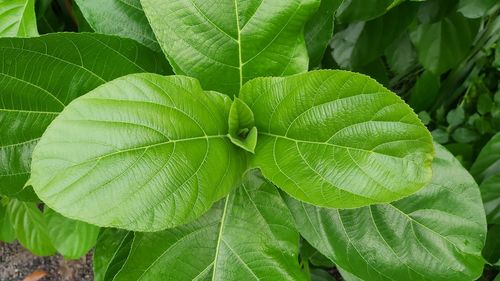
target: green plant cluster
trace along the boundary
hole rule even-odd
[[[496,280],[500,263],[500,6],[495,0],[248,0],[203,1],[199,0],[13,0],[0,2],[0,241],[17,241],[36,255],[51,255],[58,252],[68,259],[77,259],[93,248],[94,280],[337,280]]]

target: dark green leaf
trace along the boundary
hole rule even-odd
[[[94,226],[86,223],[70,219],[67,218],[48,208],[44,208],[44,216],[48,229],[49,236],[52,243],[58,252],[68,259],[78,259],[85,254],[95,245],[97,237],[99,233],[99,227]]]
[[[486,179],[497,174],[500,174],[500,133],[497,133],[482,149],[470,170],[471,174],[475,177],[478,182],[481,183]]]
[[[8,210],[6,205],[4,205],[4,200],[0,200],[0,241],[10,243],[14,241],[16,237],[15,238],[15,233],[12,225],[10,221]],[[2,198],[0,197],[0,199],[4,199]]]
[[[100,234],[95,249],[93,257],[93,265],[94,281],[112,281],[114,277],[122,267],[128,257],[134,236],[134,233],[123,230],[113,229],[103,229]]]
[[[312,268],[310,272],[311,276],[311,281],[336,281],[336,279],[327,271],[322,269],[316,268],[313,269]]]
[[[209,209],[213,203],[226,195],[239,182],[245,166],[243,151],[232,144],[228,137],[228,119],[231,102],[230,97],[214,92],[203,92],[197,80],[183,76],[164,76],[153,74],[133,74],[113,80],[75,100],[52,122],[33,152],[31,183],[39,196],[48,206],[67,217],[106,227],[115,227],[138,231],[155,231],[185,223],[198,217]]]
[[[446,117],[447,121],[451,128],[454,128],[462,124],[465,120],[465,113],[463,107],[460,106],[455,109],[449,111]]]
[[[489,229],[488,230],[487,237],[484,249],[483,250],[483,255],[486,260],[492,264],[498,264],[500,261],[500,225],[496,224],[497,225],[490,225]]]
[[[388,64],[391,70],[396,74],[402,74],[407,72],[411,67],[415,65],[417,60],[416,53],[415,49],[412,44],[409,36],[407,32],[403,32],[398,38],[388,45],[384,52]]]
[[[491,177],[485,180],[480,186],[483,201],[487,217],[488,223],[500,224],[500,174]]]
[[[409,102],[413,109],[417,111],[425,110],[431,108],[434,104],[439,95],[440,83],[440,76],[436,75],[429,71],[424,71],[417,80],[415,85],[411,91],[411,94]],[[452,109],[448,115],[456,115]],[[461,114],[463,115],[463,109]],[[465,117],[462,115],[462,119]],[[456,119],[454,116],[454,120]]]
[[[244,83],[253,78],[263,76],[277,76],[288,75],[308,71],[308,58],[304,35],[304,25],[320,4],[320,0],[305,0],[269,1],[255,0],[245,1],[223,0],[214,5],[212,1],[198,0],[191,1],[177,0],[142,0],[142,5],[160,44],[177,74],[184,74],[199,79],[204,89],[213,90],[232,96],[237,94]]]
[[[47,127],[65,106],[73,99],[112,79],[131,73],[142,72],[155,72],[164,73],[168,72],[168,66],[162,57],[133,41],[112,36],[81,33],[61,33],[26,39],[16,38],[0,38],[0,193],[12,196],[21,190],[29,177],[32,150]]]
[[[461,143],[470,143],[476,141],[480,139],[480,135],[475,131],[470,129],[461,127],[457,129],[452,133],[452,137],[456,142]]]
[[[26,248],[36,255],[45,256],[54,254],[56,251],[50,240],[46,222],[41,211],[40,211],[35,203],[29,202],[23,202],[15,199],[11,199],[8,205],[8,211],[12,225],[14,229],[17,240]]]
[[[0,3],[0,37],[29,37],[38,35],[36,23],[35,9],[34,6],[35,0],[2,0]]]
[[[313,68],[319,65],[324,54],[325,50],[333,35],[334,25],[334,15],[338,7],[339,7],[343,0],[321,0],[321,4],[316,13],[311,16],[305,27],[305,39],[309,56],[309,68]]]
[[[299,236],[295,229],[292,217],[276,188],[252,171],[247,174],[242,186],[233,191],[228,197],[215,205],[207,214],[190,224],[160,232],[150,233],[137,233],[133,243],[130,255],[114,281],[147,280],[306,280],[298,265],[298,248]]]
[[[323,70],[281,78],[260,78],[250,81],[243,87],[240,98],[250,106],[255,116],[255,123],[260,133],[255,154],[251,160],[253,166],[260,168],[265,176],[275,184],[296,198],[310,203],[328,207],[355,207],[380,202],[389,202],[406,196],[422,188],[431,179],[431,164],[433,148],[430,134],[420,121],[417,116],[399,97],[368,77],[363,75],[345,71]]]
[[[152,30],[145,15],[139,0],[75,0],[84,16],[92,28],[99,33],[114,35],[133,39],[156,51],[160,51],[160,48]]]
[[[485,16],[491,8],[492,9],[496,4],[497,7],[500,6],[498,0],[460,0],[458,7],[458,12],[462,13],[465,17],[472,18],[479,18]]]
[[[493,101],[489,94],[485,93],[480,95],[479,95],[477,103],[477,111],[481,114],[483,115],[487,113],[491,112],[493,105]]]
[[[363,21],[372,19],[378,17],[386,12],[389,7],[395,0],[372,0],[368,1],[364,0],[344,0],[337,11],[337,17],[339,21],[344,23],[348,22]]]
[[[454,280],[474,280],[481,275],[484,263],[481,253],[486,235],[486,221],[478,187],[474,180],[452,155],[440,146],[436,144],[436,157],[433,162],[433,181],[423,189],[413,195],[390,204],[377,205],[356,209],[339,210],[322,208],[306,204],[287,196],[286,200],[293,214],[300,232],[312,245],[342,268],[364,280]]]
[[[459,0],[424,0],[420,6],[417,15],[418,18],[421,23],[426,24],[434,23],[440,21],[445,17],[449,15],[455,11],[455,8]]]

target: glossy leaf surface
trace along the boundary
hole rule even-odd
[[[264,175],[279,187],[294,197],[316,205],[332,207],[355,207],[380,202],[389,202],[411,194],[423,187],[431,178],[431,164],[433,149],[430,134],[409,107],[397,96],[367,76],[345,71],[327,71],[316,71],[284,78],[258,78],[247,83],[242,90],[240,98],[251,108],[255,116],[255,123],[259,133],[255,156],[251,160],[253,166],[261,169]]]
[[[227,96],[213,92],[204,92],[196,79],[180,76],[167,77],[154,74],[133,74],[116,79],[73,101],[53,122],[43,136],[33,153],[31,182],[37,194],[47,205],[65,216],[101,226],[115,227],[138,231],[155,231],[185,223],[196,218],[208,210],[213,203],[227,194],[239,182],[243,170],[242,151],[232,144],[227,136],[228,128],[227,122],[231,101]]]
[[[0,37],[29,37],[38,35],[35,12],[35,0],[2,0],[0,3]]]
[[[111,281],[119,270],[120,270],[128,257],[134,236],[133,232],[122,230],[109,228],[107,229],[102,229],[95,248],[93,258],[93,265],[94,281]]]
[[[79,7],[85,18],[93,29],[99,33],[114,35],[133,39],[156,51],[160,51],[160,48],[152,30],[145,15],[139,0],[75,0]]]
[[[182,74],[197,78],[205,89],[218,91],[231,96],[236,95],[243,84],[252,78],[271,75],[278,76],[305,72],[308,67],[308,58],[304,35],[304,25],[319,5],[320,0],[290,0],[286,1],[264,0],[237,1],[231,0],[223,0],[214,5],[212,1],[196,0],[192,1],[174,0],[167,1],[159,0],[142,0],[141,3],[162,48],[169,60],[176,74]]]
[[[41,256],[46,256],[54,254],[56,251],[50,240],[46,222],[40,209],[38,209],[37,204],[30,202],[24,202],[14,199],[9,202],[8,211],[10,217],[10,221],[13,227],[17,239],[20,243],[22,245],[34,254]]]
[[[99,227],[75,220],[69,219],[48,208],[44,209],[44,218],[46,222],[50,239],[53,245],[59,253],[60,253],[67,259],[77,259],[84,255],[95,245],[97,237],[99,233]]]
[[[440,74],[457,65],[463,60],[468,53],[478,28],[477,22],[464,18],[462,15],[454,13],[440,21],[435,23],[419,25],[416,30],[411,35],[417,50],[419,62],[428,70],[436,74]]]
[[[127,74],[139,72],[150,72],[167,73],[169,67],[161,56],[131,40],[111,36],[83,33],[62,33],[46,35],[36,38],[0,38],[0,194],[12,196],[21,190],[29,177],[32,150],[49,124],[70,101],[79,96],[110,80]]]
[[[253,172],[249,172],[243,184],[215,206],[201,218],[190,224],[160,232],[136,234],[130,255],[123,267],[114,280],[118,281],[127,280],[275,280],[306,280],[298,264],[298,234],[295,229],[291,215],[275,187]]]
[[[441,146],[436,145],[436,157],[433,162],[433,181],[415,194],[394,203],[347,210],[327,209],[305,204],[288,197],[287,202],[293,214],[300,232],[317,249],[344,269],[364,280],[474,280],[481,275],[484,262],[481,256],[481,250],[484,245],[486,233],[486,223],[478,187],[474,180],[453,156]]]

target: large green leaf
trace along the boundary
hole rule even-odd
[[[298,248],[299,236],[295,229],[292,217],[276,188],[251,170],[245,179],[243,184],[226,198],[219,202],[204,216],[192,223],[176,228],[154,233],[137,233],[128,259],[113,281],[130,280],[290,280],[306,280],[298,265]]]
[[[9,243],[15,240],[15,233],[12,225],[10,221],[8,210],[3,198],[0,197],[0,241],[6,242]]]
[[[500,174],[500,133],[498,133],[490,139],[487,144],[483,147],[475,161],[472,166],[470,170],[471,174],[475,177],[478,182],[481,183],[486,179],[497,174]]]
[[[337,17],[339,21],[343,23],[369,20],[377,17],[385,13],[394,0],[369,0],[371,1],[363,0],[344,0],[342,4],[337,11]]]
[[[61,215],[49,208],[44,208],[44,216],[48,229],[49,236],[52,243],[58,252],[68,259],[77,259],[84,255],[95,245],[97,237],[99,233],[99,227],[95,226],[79,221],[69,219]]]
[[[0,37],[25,37],[36,36],[38,35],[36,21],[35,10],[34,6],[35,0],[0,0]]]
[[[331,43],[333,50],[333,55],[338,64],[345,68],[354,68],[366,65],[371,62],[384,53],[384,50],[406,30],[408,26],[413,20],[417,11],[417,5],[414,3],[404,3],[393,9],[385,15],[376,19],[364,22],[356,22],[352,23],[344,30],[336,34]]]
[[[242,89],[240,98],[249,105],[255,115],[255,124],[259,132],[255,156],[251,160],[253,166],[260,168],[265,176],[278,186],[297,199],[325,207],[355,207],[380,202],[389,202],[410,195],[422,187],[431,179],[431,164],[433,148],[430,134],[410,108],[397,96],[367,76],[345,71],[322,70],[283,78],[258,78],[247,83]]]
[[[161,56],[133,41],[112,36],[78,33],[49,34],[36,38],[0,38],[0,194],[14,196],[24,185],[29,177],[31,154],[36,143],[49,124],[70,101],[79,96],[110,80],[127,74],[139,72],[151,72],[168,73],[168,66]]]
[[[119,270],[121,269],[130,251],[134,235],[134,233],[128,231],[109,228],[107,229],[103,229],[99,236],[95,249],[93,257],[93,265],[94,281],[111,281]]]
[[[476,21],[469,20],[457,13],[454,13],[438,22],[429,24],[420,24],[417,28],[411,35],[412,39],[417,49],[419,61],[426,69],[436,74],[440,74],[459,64],[466,56],[469,52],[474,38],[476,34],[478,25]]]
[[[50,240],[46,222],[40,209],[38,209],[37,204],[30,202],[24,202],[14,199],[9,202],[8,209],[8,213],[18,241],[26,248],[36,255],[45,256],[54,254],[56,251]]]
[[[75,0],[79,7],[85,18],[94,30],[99,33],[115,35],[133,39],[156,51],[160,51],[160,48],[152,30],[145,15],[139,0]]]
[[[343,0],[321,0],[321,4],[316,13],[312,15],[310,19],[305,26],[305,39],[308,51],[309,59],[309,68],[317,67],[320,63],[326,48],[333,35],[334,25],[334,16],[337,9],[339,7]]]
[[[374,205],[357,209],[342,210],[321,208],[299,202],[290,197],[286,200],[293,214],[300,232],[311,244],[345,270],[364,280],[474,280],[480,276],[484,263],[481,254],[486,234],[486,223],[478,187],[474,180],[453,156],[442,147],[437,145],[435,158],[433,164],[433,181],[423,189],[411,196],[390,204]]]
[[[244,1],[226,0],[218,1],[216,5],[211,1],[199,0],[186,1],[182,0],[142,0],[142,5],[160,44],[177,74],[184,74],[199,79],[204,89],[215,90],[232,96],[237,94],[241,86],[247,81],[255,77],[272,75],[279,76],[305,72],[308,68],[308,57],[304,37],[304,26],[310,16],[318,8],[320,0],[290,0],[286,1],[266,0],[256,0]]]
[[[138,231],[155,231],[185,223],[196,218],[208,210],[214,202],[226,195],[240,180],[245,165],[243,151],[232,144],[228,137],[228,118],[231,101],[229,97],[215,92],[204,92],[196,79],[183,76],[173,76],[167,77],[154,74],[132,74],[112,81],[75,100],[52,122],[33,152],[32,175],[30,181],[39,197],[50,207],[65,216],[101,226],[115,227]]]

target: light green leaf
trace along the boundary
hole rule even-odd
[[[374,205],[362,208],[341,210],[321,208],[299,202],[290,197],[286,200],[293,214],[300,232],[312,245],[342,268],[364,280],[451,280],[455,281],[466,280],[474,280],[481,275],[484,263],[481,254],[486,234],[486,223],[478,187],[474,180],[453,156],[441,146],[436,145],[436,157],[433,163],[433,181],[415,194],[390,204]]]
[[[133,232],[122,230],[108,228],[110,229],[102,229],[97,242],[93,257],[93,265],[94,281],[111,281],[119,270],[121,269],[127,258],[131,248],[134,235]]]
[[[286,1],[264,0],[237,1],[233,0],[223,0],[214,5],[212,1],[198,0],[189,1],[179,0],[142,0],[141,3],[162,48],[173,67],[176,74],[184,74],[198,79],[204,89],[213,90],[232,96],[237,94],[244,83],[253,78],[263,76],[279,76],[305,72],[308,68],[308,58],[304,35],[304,25],[320,4],[320,0],[290,0]]]
[[[15,233],[12,225],[10,221],[8,210],[6,205],[4,205],[4,200],[0,200],[0,241],[7,242],[5,243],[10,243],[14,241],[16,237],[15,238]],[[0,199],[4,199],[2,198],[0,197]]]
[[[311,69],[318,66],[321,62],[325,49],[333,36],[334,24],[334,16],[337,9],[339,7],[343,0],[321,0],[321,3],[315,14],[312,15],[305,26],[305,39],[308,51],[309,59],[309,68]]]
[[[145,15],[139,0],[75,0],[79,7],[85,18],[93,29],[99,33],[114,35],[133,39],[156,51],[160,51],[160,48],[152,30]]]
[[[342,4],[337,11],[337,17],[339,21],[343,23],[359,21],[364,21],[372,19],[380,16],[384,14],[394,1],[395,0],[372,0],[368,1],[364,0],[344,0]]]
[[[69,219],[61,215],[49,208],[44,208],[44,217],[46,221],[51,242],[59,253],[61,253],[66,259],[78,259],[85,254],[95,245],[99,231],[99,227],[95,226],[79,221]]]
[[[112,36],[82,33],[61,33],[47,35],[36,38],[0,38],[0,194],[13,196],[22,189],[29,177],[32,150],[47,127],[65,106],[73,99],[112,79],[131,73],[144,72],[152,72],[167,73],[169,67],[164,59],[160,56],[130,39],[124,39]]]
[[[229,137],[234,144],[252,153],[253,153],[257,142],[257,129],[255,126],[253,113],[246,104],[236,97],[231,106],[228,122],[229,132]]]
[[[38,208],[36,203],[19,201],[15,199],[11,199],[8,205],[8,211],[12,225],[14,229],[17,239],[23,246],[36,255],[43,256],[53,255],[56,251],[50,240],[46,222],[41,211]]]
[[[114,281],[147,280],[306,280],[298,265],[298,248],[299,236],[295,229],[291,215],[276,188],[253,171],[247,174],[243,184],[215,206],[201,218],[190,224],[160,232],[150,233],[137,233],[133,243],[130,255]]]
[[[410,195],[422,187],[431,179],[431,164],[433,148],[430,134],[412,110],[397,96],[367,76],[345,71],[322,70],[283,78],[260,78],[250,81],[243,87],[240,98],[249,105],[255,115],[255,123],[260,134],[254,156],[251,160],[253,166],[260,168],[265,176],[275,184],[297,199],[321,206],[332,207],[354,207],[381,202],[389,202]]]
[[[227,136],[229,111],[231,103],[230,97],[214,92],[204,92],[196,79],[182,76],[162,76],[154,74],[133,74],[116,79],[75,100],[52,122],[33,152],[32,175],[30,181],[39,197],[50,207],[64,216],[101,226],[122,228],[137,231],[155,231],[185,223],[198,217],[209,209],[213,203],[226,195],[240,180],[245,165],[243,151],[232,144]]]
[[[367,22],[353,22],[344,30],[335,34],[331,43],[334,58],[341,67],[348,68],[357,68],[368,64],[372,62],[378,57],[383,54],[385,49],[404,32],[413,20],[417,10],[417,4],[413,3],[404,3],[389,11],[386,15]]]
[[[36,22],[35,10],[34,6],[35,0],[0,0],[0,37],[26,37],[37,36],[38,34]]]
[[[490,177],[495,175],[500,174],[500,133],[497,133],[482,149],[475,161],[471,167],[470,172],[480,184],[486,179]]]
[[[495,6],[500,7],[500,3],[496,0],[460,0],[458,7],[458,12],[462,13],[465,17],[472,18],[479,18],[484,16]]]
[[[426,69],[436,74],[443,73],[459,64],[468,54],[477,31],[478,26],[477,21],[473,21],[465,18],[457,13],[454,13],[438,22],[430,24],[422,24],[417,27],[416,31],[411,34],[412,40],[417,49],[419,61]]]
[[[491,177],[487,179],[482,183],[480,187],[483,201],[487,217],[488,223],[495,224],[500,224],[500,174]]]

